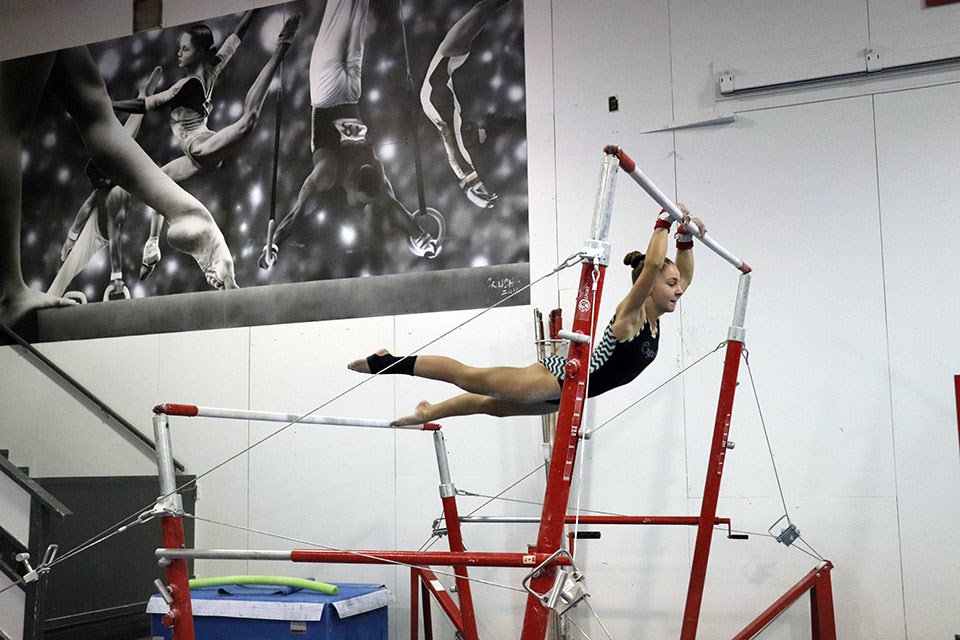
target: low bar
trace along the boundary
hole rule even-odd
[[[528,568],[537,566],[547,561],[553,554],[541,553],[454,552],[436,552],[377,550],[324,550],[320,549],[268,550],[195,549],[176,548],[158,548],[154,555],[159,559],[194,559],[245,560],[273,560],[312,563],[371,564],[398,564],[422,566],[446,566],[507,567]],[[558,557],[550,561],[550,566],[567,566],[571,564],[568,558]]]
[[[406,425],[400,426],[392,425],[390,420],[377,420],[296,414],[207,407],[187,404],[166,403],[155,406],[153,410],[155,414],[164,414],[172,416],[191,417],[202,417],[306,424],[319,424],[326,425],[415,430],[436,431],[440,429],[440,424],[428,423],[420,425]]]

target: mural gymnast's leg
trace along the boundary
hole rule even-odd
[[[71,305],[73,302],[29,288],[23,280],[20,243],[22,208],[22,178],[21,155],[24,140],[28,134],[45,85],[56,56],[55,52],[13,60],[0,62],[0,322],[8,326],[15,325],[31,312],[42,308]]]

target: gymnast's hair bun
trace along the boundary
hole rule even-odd
[[[636,268],[643,263],[645,256],[644,254],[638,251],[632,251],[624,257],[623,262],[626,265],[628,265],[632,268]]]

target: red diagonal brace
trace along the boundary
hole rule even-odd
[[[830,573],[833,567],[828,560],[823,566],[812,570],[731,640],[748,640],[754,637],[809,590],[811,594],[811,627],[813,640],[836,640],[836,634]]]

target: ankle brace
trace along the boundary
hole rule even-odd
[[[382,355],[374,354],[365,358],[372,374],[393,374],[414,375],[414,368],[417,356],[410,356],[398,357],[391,354]]]

